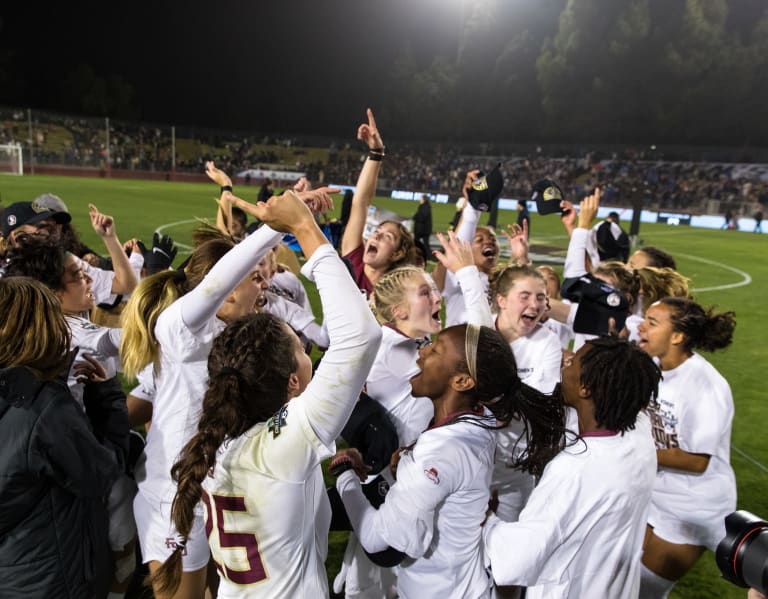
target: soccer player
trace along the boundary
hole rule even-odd
[[[307,259],[301,271],[317,283],[331,342],[313,378],[310,361],[295,333],[283,322],[269,314],[248,315],[232,321],[213,342],[208,361],[208,381],[198,425],[172,469],[173,480],[179,485],[172,506],[173,522],[178,533],[169,559],[154,573],[153,584],[163,597],[180,588],[183,553],[190,543],[208,540],[221,580],[218,597],[325,597],[329,593],[324,565],[331,512],[319,463],[334,453],[334,443],[352,411],[379,345],[381,332],[364,299],[350,277],[347,269],[319,228],[310,212],[290,191],[282,198],[271,198],[266,206],[259,205],[257,217],[268,225],[295,234]],[[205,535],[196,526],[196,507],[201,498],[205,506]],[[258,231],[239,244],[238,249],[258,235]],[[157,428],[156,417],[150,432]]]
[[[577,411],[580,438],[570,444],[549,463],[516,522],[505,522],[491,515],[483,528],[483,538],[495,581],[502,585],[527,586],[527,598],[572,598],[599,597],[609,599],[637,597],[640,579],[640,558],[646,519],[656,471],[656,459],[648,418],[641,412],[655,395],[660,375],[659,370],[648,356],[628,342],[608,337],[590,340],[563,364],[561,390],[563,401]]]

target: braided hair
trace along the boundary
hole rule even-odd
[[[172,517],[177,530],[182,539],[173,553],[152,577],[151,582],[163,594],[173,594],[178,587],[181,576],[181,554],[194,521],[194,508],[203,495],[202,481],[215,466],[218,450],[225,441],[239,437],[259,422],[265,422],[287,402],[289,377],[298,367],[294,351],[295,347],[286,324],[273,315],[262,313],[244,316],[230,323],[214,341],[208,359],[209,386],[204,396],[201,415],[197,432],[184,447],[178,460],[171,469],[171,476],[178,486],[172,506]]]

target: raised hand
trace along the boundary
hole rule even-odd
[[[357,135],[357,139],[362,141],[368,145],[369,149],[374,150],[384,150],[384,144],[378,130],[372,110],[368,107],[367,112],[368,123],[359,125]]]
[[[323,213],[329,210],[333,210],[333,200],[330,194],[340,193],[340,188],[323,187],[315,190],[310,189],[303,191],[297,193],[298,197],[304,201],[313,213]]]
[[[561,200],[560,205],[562,212],[560,217],[564,227],[570,237],[571,234],[576,225],[577,214],[573,205],[569,200]]]
[[[507,225],[505,233],[510,245],[511,261],[516,261],[518,264],[523,263],[529,263],[529,259],[528,254],[529,250],[528,235],[528,220],[524,219],[522,228],[519,224]]]
[[[101,238],[114,237],[116,236],[113,217],[101,213],[95,205],[89,203],[89,214],[92,226],[94,230]]]
[[[458,238],[455,232],[449,230],[447,239],[442,233],[435,234],[444,249],[444,253],[436,250],[432,253],[446,269],[455,273],[462,268],[466,266],[470,266],[474,264],[474,259],[471,244],[467,241],[463,241]]]
[[[231,186],[232,184],[231,178],[225,173],[221,170],[216,167],[213,161],[207,161],[205,164],[206,174],[210,179],[221,186],[225,186],[226,185]]]
[[[580,209],[578,218],[579,228],[589,228],[594,220],[596,218],[600,202],[601,192],[599,188],[595,188],[593,194],[586,196],[580,203]]]

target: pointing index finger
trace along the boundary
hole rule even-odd
[[[367,110],[368,123],[369,127],[374,128],[372,129],[377,130],[375,119],[372,111],[369,107]]]

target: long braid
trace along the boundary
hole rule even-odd
[[[202,410],[197,432],[184,447],[178,460],[171,469],[171,477],[177,484],[177,491],[172,504],[172,517],[179,536],[176,549],[151,578],[151,582],[162,594],[174,594],[181,580],[182,553],[194,522],[194,510],[203,494],[202,482],[215,467],[218,450],[227,440],[239,437],[259,422],[266,422],[287,400],[287,386],[290,375],[297,367],[293,345],[286,324],[270,314],[253,314],[233,321],[214,341],[208,361],[209,385],[203,400]]]

